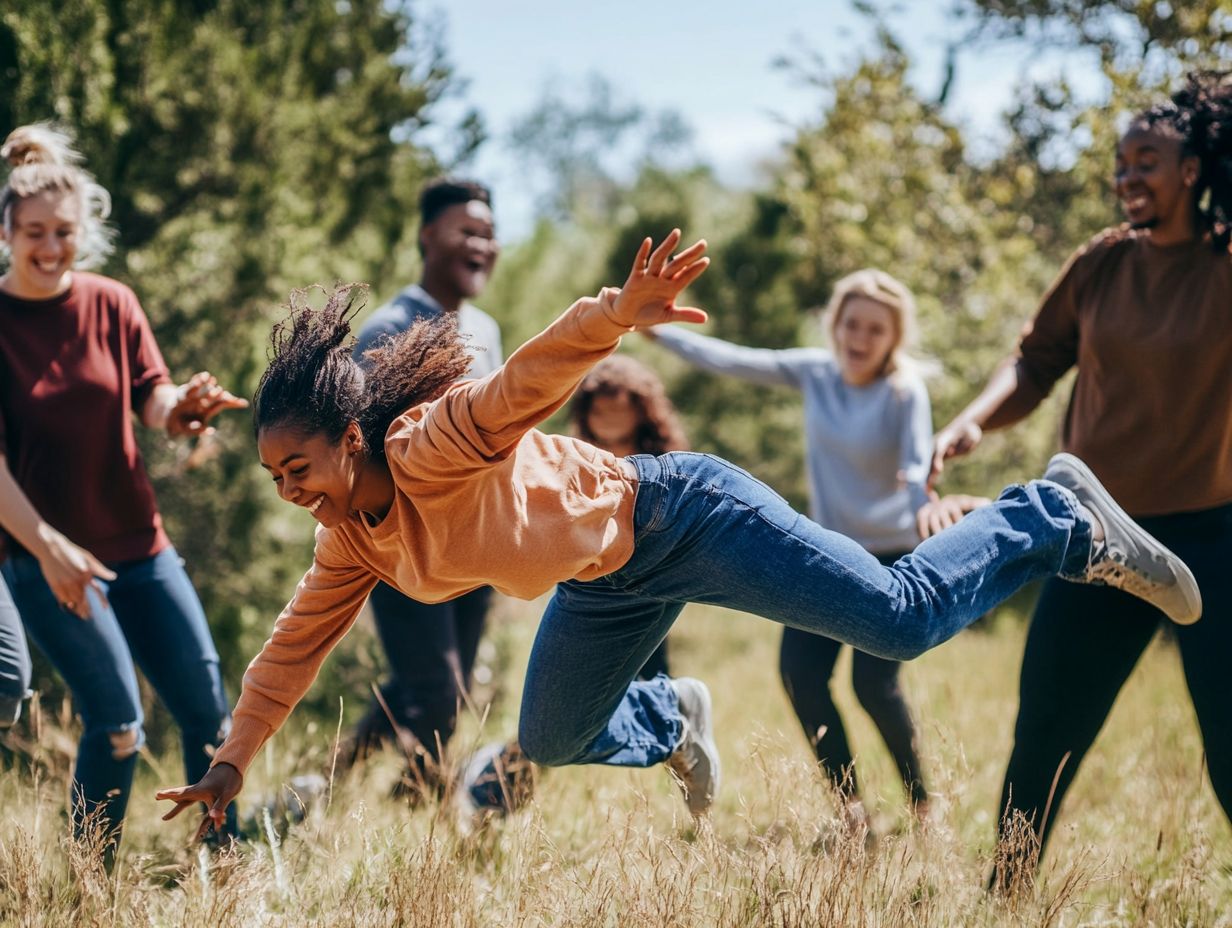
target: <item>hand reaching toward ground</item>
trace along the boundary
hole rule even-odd
[[[675,306],[675,299],[704,272],[710,261],[704,256],[706,241],[700,240],[674,257],[669,257],[682,238],[679,229],[672,231],[652,253],[652,239],[646,238],[639,249],[629,276],[614,303],[615,321],[622,325],[641,329],[660,324],[674,322],[703,323],[707,318],[706,312],[696,308]]]
[[[167,821],[177,816],[186,809],[198,802],[206,804],[207,808],[194,839],[199,840],[207,834],[212,826],[217,832],[224,827],[226,808],[240,792],[243,784],[243,778],[237,768],[225,762],[212,766],[197,784],[158,791],[155,798],[159,800],[170,800],[176,803],[174,808],[161,817]]]

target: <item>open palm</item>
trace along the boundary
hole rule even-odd
[[[675,301],[682,291],[704,272],[710,261],[704,256],[706,241],[700,240],[674,257],[670,257],[681,238],[680,229],[675,229],[652,251],[652,239],[646,238],[639,249],[629,276],[614,304],[616,319],[620,324],[641,328],[672,322],[703,323],[708,315],[701,309],[675,306]]]

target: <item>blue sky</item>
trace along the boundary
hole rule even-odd
[[[604,76],[622,99],[654,110],[668,108],[678,111],[695,131],[694,148],[732,185],[755,184],[758,166],[791,134],[789,126],[815,117],[822,103],[818,92],[772,66],[777,57],[819,54],[829,69],[844,69],[872,42],[872,25],[845,0],[679,0],[673,3],[524,0],[419,0],[416,9],[443,22],[446,46],[457,74],[468,82],[461,101],[480,110],[491,136],[468,171],[493,186],[501,235],[509,242],[526,233],[533,215],[533,202],[517,164],[504,141],[512,125],[537,104],[547,84],[582,87],[592,73]],[[1014,88],[1023,78],[1064,72],[1089,96],[1101,92],[1094,60],[1074,53],[1043,53],[1019,44],[1003,42],[963,51],[948,107],[950,116],[966,126],[975,144],[996,145],[998,114],[1012,101]],[[934,95],[941,85],[945,47],[960,30],[945,14],[955,0],[910,0],[886,17],[889,27],[905,45],[913,63],[913,79],[926,94]]]

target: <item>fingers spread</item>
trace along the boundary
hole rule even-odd
[[[652,240],[647,236],[642,242],[635,257],[632,272],[634,276],[643,274],[645,271],[652,244]]]
[[[173,808],[162,816],[162,821],[169,821],[177,816],[186,809],[196,804],[191,801],[179,801]]]
[[[674,277],[689,264],[703,255],[707,247],[706,240],[699,240],[687,249],[673,257],[664,269],[664,276],[670,278]]]
[[[705,272],[709,265],[710,261],[709,257],[703,257],[692,263],[686,267],[678,274],[672,278],[674,283],[682,290],[688,286]]]
[[[648,272],[653,275],[661,274],[668,258],[674,250],[680,239],[681,234],[679,229],[673,229],[654,251],[651,255],[648,267]]]

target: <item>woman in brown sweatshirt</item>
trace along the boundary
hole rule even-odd
[[[1177,632],[1184,671],[1204,739],[1209,775],[1224,810],[1232,815],[1232,696],[1226,666],[1232,651],[1232,584],[1227,565],[1232,559],[1232,257],[1228,252],[1232,210],[1232,87],[1227,74],[1192,75],[1184,91],[1135,118],[1116,149],[1116,190],[1129,224],[1100,233],[1069,260],[1021,340],[1018,353],[999,369],[980,396],[935,437],[934,474],[948,457],[974,449],[983,430],[1006,426],[1028,415],[1072,366],[1078,368],[1062,437],[1062,448],[1083,458],[1121,504],[1184,559],[1198,578],[1205,606],[1205,620]],[[1020,814],[1035,831],[1035,847],[1016,848],[994,880],[1001,885],[1030,876],[1067,790],[1122,686],[1161,622],[1159,610],[1114,590],[1075,585],[1054,579],[1047,581],[1032,620],[1023,660],[1015,740],[1001,798],[1002,834]]]
[[[1193,621],[1201,607],[1185,565],[1127,518],[1076,457],[1055,458],[1044,479],[1016,487],[887,568],[852,540],[808,521],[762,483],[717,457],[682,452],[621,458],[572,437],[543,434],[534,428],[565,403],[589,369],[616,349],[623,334],[662,322],[704,322],[702,310],[675,307],[675,299],[706,267],[703,241],[670,258],[680,238],[676,230],[654,251],[644,241],[625,286],[579,302],[482,380],[452,383],[469,360],[449,322],[425,322],[371,352],[366,376],[349,355],[348,295],[338,292],[322,312],[300,307],[273,334],[273,358],[254,400],[260,458],[286,500],[309,509],[319,523],[314,562],[246,675],[231,733],[201,782],[157,794],[176,802],[167,819],[200,800],[210,805],[200,831],[221,817],[242,786],[244,770],[310,686],[324,658],[353,623],[378,579],[424,602],[448,599],[486,583],[510,596],[531,599],[557,586],[539,628],[527,670],[518,741],[531,761],[549,765],[592,763],[644,767],[666,762],[679,777],[692,813],[707,812],[719,787],[719,759],[711,729],[709,692],[699,680],[633,679],[688,601],[706,602],[762,615],[894,659],[909,659],[947,639],[1032,578],[1060,573],[1091,582],[1112,582],[1149,599],[1181,621]]]

